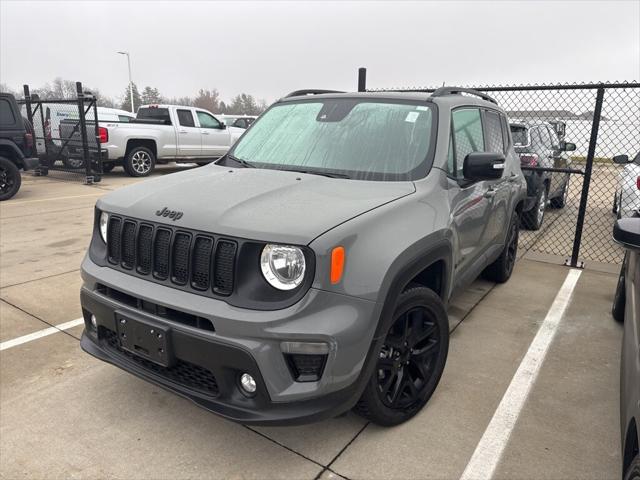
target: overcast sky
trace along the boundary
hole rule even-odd
[[[157,87],[164,96],[193,96],[199,88],[218,88],[224,100],[244,91],[270,102],[296,88],[356,89],[357,67],[368,67],[368,87],[401,87],[449,84],[469,85],[611,80],[640,80],[640,0],[604,1],[390,2],[195,2],[163,1],[113,2],[36,2],[1,0],[0,5],[0,81],[17,90],[26,82],[35,88],[58,77],[79,81],[119,100],[127,85],[126,59],[115,52],[123,49],[131,52],[133,79],[141,90],[146,85]]]

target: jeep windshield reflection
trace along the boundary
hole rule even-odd
[[[321,99],[315,98],[309,100],[287,101],[274,105],[260,117],[228,154],[228,159],[248,167],[279,169],[362,180],[382,180],[386,181],[413,180],[426,176],[431,165],[435,140],[434,106],[424,102],[399,101],[385,99],[329,98]]]

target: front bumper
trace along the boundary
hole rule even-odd
[[[376,325],[377,303],[313,289],[299,302],[290,308],[274,311],[256,311],[233,307],[219,300],[188,293],[139,279],[107,267],[99,267],[86,257],[81,270],[85,281],[80,294],[86,328],[81,343],[82,348],[92,355],[192,400],[199,405],[226,418],[247,424],[296,424],[313,422],[338,415],[351,408],[359,398],[367,375],[361,375],[365,360],[370,350]],[[184,373],[188,381],[117,347],[117,314],[171,328],[170,346],[182,370],[191,365],[192,371]],[[318,381],[306,382],[295,381],[281,349],[281,341],[324,342],[330,346],[322,376]],[[107,285],[143,302],[152,302],[210,320],[216,331],[205,331],[158,316],[104,295],[97,285]],[[246,371],[256,380],[257,391],[254,397],[245,396],[238,387],[239,376]],[[209,372],[213,380],[198,377],[203,370]],[[90,325],[91,314],[96,316],[97,330]],[[201,388],[208,383],[215,384],[212,388]]]

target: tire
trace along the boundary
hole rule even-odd
[[[4,157],[0,157],[0,201],[8,200],[14,196],[19,191],[21,184],[21,175],[19,169],[12,161]]]
[[[627,469],[623,476],[624,480],[640,480],[640,456],[636,455]]]
[[[568,195],[569,185],[569,179],[568,177],[563,187],[561,195],[550,200],[550,204],[553,208],[560,209],[564,208],[566,204],[566,200]]]
[[[129,176],[136,177],[145,177],[154,171],[156,161],[155,156],[151,150],[145,147],[139,146],[133,148],[127,155],[124,161],[123,166],[125,171]]]
[[[114,162],[107,162],[102,164],[102,172],[104,173],[108,173],[112,171],[115,167],[116,166]]]
[[[396,301],[392,324],[387,333],[383,344],[376,354],[377,363],[361,397],[354,409],[358,414],[379,425],[386,426],[398,425],[410,419],[424,407],[437,387],[446,363],[449,343],[449,326],[448,319],[442,300],[434,291],[422,286],[412,285],[399,295]]]
[[[504,283],[510,279],[517,257],[517,251],[519,236],[519,219],[517,213],[513,212],[509,228],[505,245],[499,257],[483,271],[483,276],[489,280],[498,283]]]
[[[626,301],[625,280],[625,274],[627,258],[625,253],[625,258],[622,264],[618,280],[616,290],[612,307],[612,315],[615,321],[620,323],[624,323],[625,305]]]
[[[540,190],[536,198],[536,202],[533,208],[528,211],[523,213],[522,218],[522,224],[525,229],[536,231],[540,229],[543,224],[547,200],[548,192],[546,186]]]

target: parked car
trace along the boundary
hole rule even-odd
[[[626,155],[618,155],[613,158],[614,164],[625,165],[619,172],[617,184],[614,194],[612,211],[618,218],[627,217],[633,215],[640,206],[640,151],[635,157],[631,159]]]
[[[80,346],[88,353],[184,396],[220,415],[246,424],[308,423],[340,414],[351,408],[382,426],[405,422],[423,408],[436,388],[445,365],[450,340],[446,306],[453,292],[464,288],[480,274],[493,281],[504,282],[511,276],[517,253],[519,217],[525,202],[526,183],[512,144],[505,113],[490,96],[468,89],[442,88],[432,93],[328,93],[299,90],[273,104],[219,162],[210,165],[132,185],[106,195],[97,202],[93,237],[82,267],[81,302],[86,325]]]
[[[639,451],[640,439],[638,425],[640,418],[640,349],[640,292],[638,287],[640,280],[640,216],[618,219],[613,232],[615,240],[627,249],[614,299],[613,315],[616,320],[624,323],[621,362],[620,391],[620,415],[623,479],[640,479],[640,460]]]
[[[79,128],[79,116],[77,109],[72,113],[68,112],[64,119],[59,120],[56,141],[61,151],[61,155],[65,166],[72,169],[81,169],[84,165],[82,143]],[[96,107],[99,125],[102,123],[128,123],[134,120],[136,116],[130,112],[123,110],[104,107]],[[91,108],[87,113],[86,123],[88,131],[88,135],[92,148],[97,149],[99,147],[93,139],[91,134],[95,129],[94,113]],[[112,163],[107,163],[106,167],[103,167],[104,171],[111,171],[115,165]],[[100,133],[99,138],[103,140],[106,130],[104,127],[100,127]],[[48,105],[45,110],[49,111],[50,107]],[[59,151],[54,148],[53,151]]]
[[[565,152],[576,150],[575,144],[565,142],[559,139],[557,131],[558,125],[545,122],[522,122],[509,124],[516,151],[520,157],[521,165],[525,167],[564,168],[570,168],[571,160]],[[534,171],[525,169],[524,174],[527,181],[527,200],[522,219],[524,227],[531,230],[539,230],[543,223],[546,208],[548,203],[555,208],[561,208],[565,207],[569,186],[570,174],[545,171]]]
[[[35,168],[38,164],[38,159],[33,156],[33,127],[29,122],[22,118],[20,109],[13,95],[5,93],[0,93],[0,201],[11,199],[19,191],[21,184],[21,177],[20,170],[27,170]]]
[[[231,126],[244,129],[248,128],[258,116],[244,115],[228,115],[224,114],[218,116],[218,119],[224,122],[227,126]]]
[[[228,127],[217,119],[208,111],[198,108],[170,105],[146,105],[139,108],[135,119],[127,123],[99,122],[103,164],[103,169],[107,171],[121,164],[129,176],[140,177],[149,175],[157,163],[177,162],[198,163],[208,163],[223,156],[245,130],[233,127]]]

